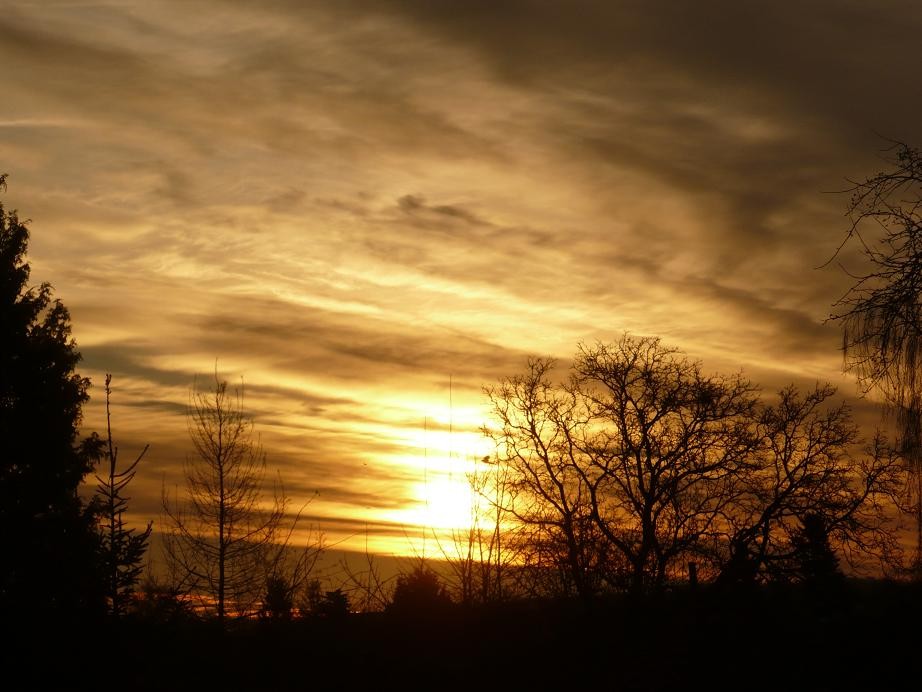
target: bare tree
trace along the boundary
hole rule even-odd
[[[300,536],[299,545],[294,544],[294,534],[306,505],[303,505],[282,536],[281,526],[271,542],[266,545],[261,562],[261,569],[264,575],[262,599],[260,615],[274,619],[289,619],[299,604],[299,600],[307,588],[319,560],[325,549],[325,538],[322,532],[314,527],[308,527],[305,535]]]
[[[499,385],[485,389],[492,405],[496,427],[485,429],[496,445],[499,463],[511,470],[511,501],[504,509],[525,527],[529,535],[530,548],[525,569],[543,574],[555,572],[561,576],[561,586],[585,599],[590,597],[598,590],[597,577],[600,571],[595,561],[599,552],[592,549],[591,502],[582,472],[585,459],[576,442],[580,427],[585,425],[585,414],[572,391],[554,384],[549,376],[555,362],[548,359],[529,359],[526,373],[503,379]]]
[[[512,504],[512,471],[497,458],[487,456],[475,462],[466,475],[471,495],[470,520],[468,526],[452,529],[446,540],[435,530],[433,534],[448,569],[447,581],[451,586],[457,602],[464,604],[495,602],[510,597],[518,563],[519,527],[507,520],[508,509]]]
[[[554,579],[583,598],[605,589],[651,590],[684,576],[687,562],[703,567],[702,577],[736,581],[794,577],[808,571],[803,565],[834,565],[840,554],[852,567],[864,566],[871,555],[888,568],[900,554],[893,516],[893,499],[899,486],[901,465],[879,435],[864,454],[855,454],[859,434],[846,405],[829,405],[835,389],[827,385],[802,395],[792,386],[781,391],[776,404],[762,404],[756,388],[739,376],[703,375],[700,365],[656,339],[623,336],[616,344],[580,347],[567,382],[554,383],[548,378],[551,362],[531,360],[526,375],[514,377],[489,390],[499,427],[492,432],[503,460],[513,472],[516,491],[508,511],[521,523],[529,543],[523,564],[526,572]]]
[[[243,615],[255,612],[270,586],[275,593],[295,591],[307,577],[318,553],[309,544],[291,566],[289,545],[300,511],[289,529],[282,530],[288,501],[279,482],[274,483],[269,496],[264,491],[266,459],[263,449],[253,433],[253,423],[244,412],[242,387],[229,391],[227,384],[215,374],[213,389],[201,390],[194,386],[188,411],[189,432],[196,454],[185,462],[186,497],[184,503],[164,491],[163,506],[167,527],[163,537],[167,559],[181,577],[183,588],[199,597],[204,605],[213,605],[222,626],[228,613]]]
[[[849,292],[838,301],[831,317],[842,324],[846,368],[857,375],[860,384],[866,392],[874,390],[882,394],[897,425],[899,448],[909,472],[903,507],[916,518],[916,548],[913,563],[916,576],[922,576],[922,301],[919,296],[922,285],[922,151],[894,141],[888,150],[890,169],[853,184],[848,212],[851,222],[848,232],[833,257],[838,257],[846,246],[856,244],[869,267],[863,272],[848,274],[856,280]]]
[[[348,600],[359,613],[380,612],[386,609],[390,605],[392,588],[390,584],[395,577],[384,577],[381,564],[369,550],[368,541],[368,529],[366,525],[365,538],[365,547],[362,557],[363,564],[359,568],[351,564],[346,558],[342,558],[339,564],[345,579],[339,591],[347,596]]]
[[[144,530],[139,532],[126,526],[124,518],[129,498],[124,495],[124,491],[135,476],[138,465],[148,450],[150,445],[145,445],[134,461],[122,470],[118,470],[118,448],[113,442],[110,407],[112,374],[106,374],[105,383],[107,436],[104,448],[105,459],[108,463],[108,474],[104,477],[96,476],[97,486],[94,500],[101,509],[100,547],[107,578],[107,597],[110,613],[117,616],[125,612],[143,568],[142,560],[147,547],[153,524],[149,522]]]
[[[634,590],[657,589],[684,558],[695,553],[705,538],[715,533],[728,504],[734,499],[740,476],[756,443],[751,421],[755,404],[754,387],[739,377],[704,376],[697,362],[692,362],[654,338],[636,338],[625,334],[616,344],[579,348],[568,382],[555,384],[548,378],[553,362],[531,359],[526,375],[510,378],[488,391],[499,427],[493,434],[504,461],[514,469],[518,491],[509,512],[533,529],[531,558],[542,574],[555,562],[567,568],[557,571],[584,599],[604,587],[628,586]]]
[[[703,375],[700,363],[688,360],[676,349],[664,346],[657,338],[636,338],[625,335],[615,344],[581,348],[575,363],[571,390],[586,412],[586,423],[574,438],[583,462],[578,467],[588,492],[593,518],[604,537],[630,564],[630,586],[634,590],[656,588],[714,532],[739,491],[739,478],[748,466],[757,441],[750,424],[756,400],[753,386],[739,376]]]
[[[468,474],[468,481],[473,495],[472,510],[473,557],[475,561],[474,587],[478,600],[484,603],[503,600],[512,596],[514,567],[520,560],[520,540],[514,524],[510,523],[507,509],[514,501],[511,469],[497,457],[486,456],[478,462]]]
[[[743,473],[736,498],[726,509],[726,539],[719,544],[719,565],[721,581],[750,581],[761,577],[786,579],[796,576],[804,551],[803,534],[823,533],[824,545],[840,553],[855,570],[865,565],[869,557],[885,568],[892,567],[900,552],[893,520],[893,498],[900,487],[901,465],[879,435],[863,453],[855,455],[860,433],[846,404],[828,405],[836,390],[827,384],[803,395],[792,386],[782,389],[775,404],[762,407],[758,415],[759,449]]]

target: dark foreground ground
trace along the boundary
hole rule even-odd
[[[239,623],[223,634],[208,623],[158,623],[130,621],[102,627],[57,627],[15,632],[4,646],[4,673],[0,689],[199,690],[568,690],[845,690],[922,689],[922,589],[918,585],[854,582],[834,592],[789,587],[730,593],[704,589],[643,599],[618,598],[588,607],[568,602],[527,602],[480,609],[417,613],[412,616],[350,615],[343,619]]]

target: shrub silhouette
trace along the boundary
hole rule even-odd
[[[436,573],[423,564],[418,564],[409,574],[403,574],[398,577],[389,611],[401,614],[416,615],[441,611],[451,604],[451,599]]]
[[[342,618],[349,614],[349,601],[347,595],[340,589],[336,589],[331,591],[327,591],[317,606],[316,613],[322,617],[333,618]]]
[[[292,616],[294,601],[291,584],[283,576],[275,574],[268,577],[266,581],[265,593],[263,597],[262,614],[266,618],[274,620],[290,620]]]
[[[803,526],[799,532],[792,541],[796,551],[797,572],[800,579],[809,584],[826,584],[833,583],[843,578],[838,559],[830,544],[827,525],[823,517],[817,514],[809,513],[802,520]]]
[[[167,584],[152,577],[148,577],[141,585],[140,592],[135,594],[133,611],[143,620],[154,623],[175,623],[192,621],[195,617],[188,601],[184,600],[178,592]]]

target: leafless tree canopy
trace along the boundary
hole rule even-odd
[[[567,588],[585,597],[607,588],[654,589],[681,575],[692,560],[716,575],[745,564],[749,580],[769,576],[773,568],[796,559],[796,544],[810,514],[834,545],[855,557],[861,552],[896,551],[884,505],[893,492],[898,465],[879,445],[859,460],[852,456],[858,433],[845,407],[825,407],[834,390],[827,386],[803,396],[790,387],[780,393],[777,405],[763,404],[755,387],[739,376],[704,375],[700,365],[656,339],[624,336],[616,343],[580,348],[566,382],[552,381],[553,361],[532,359],[526,372],[488,389],[497,425],[490,431],[499,449],[498,461],[510,469],[513,491],[505,509],[530,533],[530,559],[557,570]]]
[[[832,318],[842,323],[846,368],[856,374],[865,391],[876,390],[882,394],[895,418],[901,452],[910,472],[903,504],[905,509],[916,516],[917,529],[916,568],[922,569],[922,408],[922,306],[919,299],[922,286],[922,151],[895,141],[888,151],[890,169],[853,184],[848,211],[852,223],[836,255],[847,245],[857,244],[866,259],[866,270],[853,275],[855,282],[847,294],[837,302]]]
[[[856,282],[845,296],[836,304],[837,310],[833,317],[843,322],[843,342],[848,367],[857,374],[866,388],[878,387],[895,405],[904,405],[906,397],[918,392],[917,377],[922,365],[920,295],[922,284],[922,152],[897,142],[892,149],[891,169],[854,184],[848,209],[851,225],[839,251],[850,243],[858,243],[868,263],[867,270],[855,276]]]
[[[205,605],[213,605],[222,623],[227,613],[250,614],[265,600],[267,584],[272,587],[273,594],[289,597],[305,580],[319,553],[319,537],[303,550],[294,551],[288,547],[295,524],[283,529],[287,501],[279,482],[274,484],[268,497],[264,487],[266,456],[254,433],[252,421],[245,415],[242,388],[229,391],[226,382],[219,380],[216,373],[213,388],[206,390],[193,387],[188,413],[189,433],[196,453],[187,459],[184,468],[186,486],[183,500],[164,494],[163,504],[167,527],[165,534],[166,554],[174,573],[180,575],[183,589],[198,596]]]
[[[826,384],[804,394],[790,386],[779,392],[776,403],[760,407],[754,424],[759,444],[739,480],[738,490],[724,515],[728,532],[716,545],[728,552],[718,557],[725,577],[740,578],[739,569],[784,578],[797,576],[798,543],[809,516],[820,522],[830,542],[855,569],[872,556],[886,570],[899,563],[899,543],[893,522],[894,500],[899,492],[903,467],[879,434],[862,454],[853,455],[860,435],[846,404],[829,405],[835,389]]]
[[[503,600],[520,591],[517,567],[523,554],[521,550],[523,534],[521,525],[508,521],[508,508],[511,504],[513,489],[510,469],[497,459],[487,456],[475,462],[466,476],[471,494],[470,521],[466,527],[453,529],[446,538],[433,531],[433,535],[447,568],[447,582],[456,601],[464,604],[493,602]]]

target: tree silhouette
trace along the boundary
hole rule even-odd
[[[333,590],[325,592],[323,597],[319,602],[315,614],[332,619],[340,619],[348,615],[350,606],[348,597],[340,587]]]
[[[452,528],[445,540],[436,530],[432,532],[448,571],[451,590],[458,603],[469,605],[473,603],[488,603],[503,600],[511,596],[514,588],[512,582],[518,555],[519,538],[517,527],[506,521],[506,508],[511,502],[511,471],[498,461],[487,456],[474,462],[472,469],[465,474],[471,496],[470,521],[467,527]]]
[[[408,615],[423,615],[436,613],[450,604],[451,600],[444,586],[436,573],[421,560],[410,572],[398,576],[391,602],[388,608],[389,612]]]
[[[322,548],[322,537],[312,535],[303,549],[292,549],[290,542],[300,516],[300,511],[286,531],[281,527],[288,501],[279,484],[274,485],[267,504],[264,500],[265,453],[253,433],[253,422],[244,414],[242,389],[228,390],[227,382],[220,380],[216,371],[213,388],[206,391],[193,387],[188,414],[190,435],[196,454],[185,463],[186,503],[179,502],[164,490],[163,503],[167,527],[164,533],[164,545],[168,563],[181,580],[177,587],[198,596],[204,605],[212,605],[223,628],[227,614],[246,615],[258,611],[260,599],[267,600],[269,588],[276,603],[280,588],[292,594],[305,582]]]
[[[157,578],[150,574],[140,583],[139,596],[136,605],[136,611],[140,618],[148,622],[157,623],[163,623],[185,621],[193,619],[193,615],[190,602],[171,584],[166,580]]]
[[[580,424],[577,400],[567,391],[548,380],[554,363],[545,359],[529,359],[526,373],[503,379],[498,386],[486,388],[499,428],[486,430],[497,446],[497,462],[511,471],[507,512],[527,529],[521,533],[529,545],[526,557],[527,570],[537,575],[558,574],[561,591],[589,598],[597,589],[596,577],[600,571],[595,558],[590,499],[578,467],[577,430]]]
[[[792,540],[795,550],[795,561],[794,570],[797,577],[810,584],[829,584],[839,579],[843,576],[839,565],[839,561],[830,543],[830,535],[826,521],[820,514],[809,513],[803,517],[802,526]]]
[[[272,620],[290,620],[294,609],[294,595],[287,581],[280,575],[271,575],[267,578],[261,611],[263,616]]]
[[[303,617],[311,616],[332,619],[341,619],[348,615],[350,611],[349,598],[342,588],[324,591],[321,586],[321,582],[317,579],[311,579],[305,586],[298,608],[299,614]]]
[[[108,373],[105,378],[106,412],[107,433],[104,454],[108,467],[108,474],[104,477],[96,476],[97,486],[95,497],[100,513],[100,549],[107,578],[107,598],[111,615],[117,616],[123,614],[131,602],[133,592],[143,568],[142,561],[147,548],[153,525],[150,521],[144,530],[139,532],[126,526],[124,518],[129,498],[124,495],[124,491],[135,475],[138,464],[147,452],[149,445],[145,446],[134,461],[122,470],[118,470],[118,447],[113,443],[110,408],[111,386],[112,375]]]
[[[589,493],[593,516],[602,534],[630,563],[632,590],[660,587],[673,565],[697,552],[698,546],[709,538],[735,496],[737,481],[746,468],[757,441],[748,423],[755,404],[754,387],[739,376],[703,375],[700,363],[688,360],[676,349],[664,346],[657,338],[633,338],[626,335],[616,345],[581,349],[574,366],[575,376],[570,391],[584,403],[587,418],[577,443],[587,462],[580,473]]]
[[[90,470],[102,444],[96,437],[78,443],[78,428],[90,381],[74,372],[81,357],[71,336],[70,315],[62,303],[53,297],[50,283],[29,287],[30,268],[25,258],[29,237],[26,223],[0,205],[0,433],[0,545],[4,546],[0,575],[0,611],[33,617],[75,615],[102,608],[104,583],[97,561],[97,541],[94,518],[76,492],[80,483]],[[0,176],[0,189],[5,189],[6,175]]]
[[[624,336],[616,344],[579,349],[569,381],[555,385],[548,378],[552,362],[532,359],[526,375],[504,380],[500,386],[488,390],[500,428],[494,434],[501,455],[517,472],[519,487],[512,513],[528,525],[550,527],[543,540],[560,545],[577,593],[584,597],[605,585],[613,586],[627,577],[631,590],[640,591],[661,586],[671,570],[711,535],[734,495],[734,487],[757,442],[750,425],[755,403],[753,386],[739,377],[704,376],[699,365],[655,339]]]
[[[848,274],[856,279],[849,292],[835,304],[835,313],[830,317],[842,324],[846,368],[857,375],[860,384],[866,392],[874,390],[883,395],[897,423],[900,449],[907,464],[910,480],[904,508],[916,516],[916,548],[913,563],[917,576],[922,577],[922,301],[919,296],[922,283],[922,151],[901,142],[893,142],[888,152],[890,169],[853,184],[848,209],[851,226],[832,259],[838,257],[847,245],[856,244],[868,265],[866,270]]]
[[[857,567],[870,556],[887,567],[899,552],[896,530],[888,511],[900,488],[901,465],[878,436],[863,454],[855,454],[860,432],[846,404],[829,405],[836,389],[826,384],[804,394],[790,386],[779,392],[776,404],[761,406],[756,418],[759,444],[736,485],[736,496],[725,512],[728,532],[725,543],[729,553],[726,558],[717,557],[723,581],[742,581],[760,578],[787,578],[791,564],[802,552],[804,527],[822,525],[827,543],[842,551],[851,565]]]
[[[527,528],[519,534],[529,541],[519,573],[558,578],[564,592],[587,598],[606,590],[651,591],[690,574],[731,583],[788,578],[794,561],[803,553],[803,527],[807,521],[822,521],[828,544],[854,567],[865,566],[869,557],[889,567],[899,560],[900,548],[890,509],[899,488],[901,465],[878,435],[863,454],[856,454],[859,433],[846,406],[828,404],[835,390],[827,384],[803,395],[791,386],[779,392],[777,403],[763,404],[756,388],[738,376],[703,375],[701,365],[655,339],[625,336],[616,344],[580,348],[567,381],[555,383],[550,378],[552,361],[531,359],[527,372],[488,390],[499,426],[492,431],[502,462],[512,470],[509,514]]]

